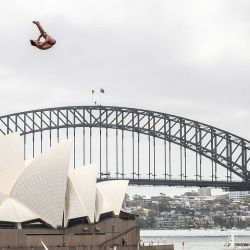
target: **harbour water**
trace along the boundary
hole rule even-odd
[[[160,244],[168,242],[169,243],[173,243],[175,247],[174,250],[223,250],[225,242],[228,240],[231,234],[235,234],[235,241],[243,241],[250,242],[250,231],[246,230],[227,230],[223,231],[217,230],[141,230],[141,236],[142,242],[152,242],[155,244]]]

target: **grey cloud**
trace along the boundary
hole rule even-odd
[[[250,41],[249,28],[250,19],[249,15],[250,3],[246,1],[162,1],[88,1],[62,1],[59,7],[57,1],[46,1],[40,9],[31,1],[26,1],[25,5],[13,0],[0,3],[0,29],[5,33],[5,39],[1,39],[0,56],[1,107],[0,112],[5,113],[50,106],[91,104],[91,89],[104,88],[107,92],[102,99],[105,105],[134,106],[176,114],[203,121],[250,138],[248,126],[250,119],[249,76],[250,50],[248,45]],[[46,28],[57,40],[56,47],[48,51],[39,51],[29,45],[29,39],[38,35],[37,31],[31,22],[34,18],[40,19]]]

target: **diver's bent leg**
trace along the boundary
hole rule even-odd
[[[33,21],[33,22],[38,28],[42,36],[44,36],[45,31],[44,30],[42,26],[41,26],[39,21]]]

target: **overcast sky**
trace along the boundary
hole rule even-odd
[[[91,89],[105,88],[103,104],[146,108],[179,115],[211,124],[235,133],[249,139],[250,135],[249,125],[250,117],[249,109],[250,71],[250,1],[211,0],[199,1],[176,0],[168,1],[139,0],[71,1],[43,0],[43,2],[31,0],[0,0],[0,28],[1,32],[0,63],[1,102],[0,113],[4,114],[38,108],[66,105],[91,105]],[[56,46],[52,50],[41,51],[29,45],[29,39],[38,37],[38,32],[31,20],[40,20],[46,30],[58,40]]]
[[[213,125],[249,139],[250,135],[249,125],[250,121],[249,99],[250,85],[250,0],[198,0],[194,1],[188,0],[102,0],[73,0],[45,0],[41,1],[29,0],[0,0],[0,23],[1,37],[0,44],[0,82],[1,86],[0,97],[0,115],[20,111],[57,106],[78,105],[91,105],[91,90],[106,89],[102,104],[143,108],[179,115]],[[29,40],[38,37],[38,31],[31,20],[39,20],[47,32],[56,38],[57,42],[52,49],[45,51],[39,50],[29,44]],[[96,94],[96,101],[99,102],[99,98]]]

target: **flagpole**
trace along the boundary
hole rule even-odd
[[[95,92],[95,90],[92,90],[92,105],[94,105],[94,101],[93,96]]]
[[[100,97],[100,107],[101,105],[101,95],[105,93],[104,90],[105,89],[100,88],[100,93],[99,91]]]

